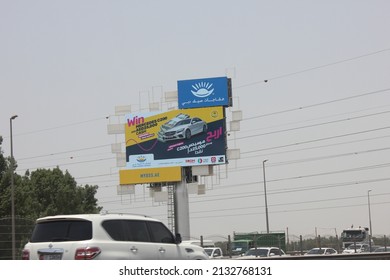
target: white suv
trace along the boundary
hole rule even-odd
[[[285,252],[281,249],[276,247],[257,247],[255,248],[250,248],[243,256],[238,258],[239,259],[253,259],[254,257],[258,258],[256,257],[264,258],[282,256],[286,256]]]
[[[46,260],[99,260],[120,260],[133,260],[185,259],[192,260],[209,258],[204,249],[196,245],[182,244],[180,235],[174,236],[161,221],[144,216],[121,214],[81,214],[79,215],[65,215],[51,216],[37,219],[30,241],[25,245],[22,258],[26,260],[33,260],[37,259]]]
[[[342,254],[348,254],[359,253],[370,252],[370,249],[369,244],[361,243],[356,243],[351,245],[347,248],[342,251]]]

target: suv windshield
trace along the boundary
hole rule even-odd
[[[73,241],[77,241],[88,240],[92,239],[92,222],[85,220],[58,220],[54,221],[49,221],[38,223],[34,228],[30,242],[50,242]]]

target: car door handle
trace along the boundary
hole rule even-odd
[[[162,247],[160,247],[159,250],[160,253],[164,253],[167,251]]]
[[[130,248],[130,251],[134,253],[137,253],[138,249],[134,246]]]

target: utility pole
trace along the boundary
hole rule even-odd
[[[370,253],[371,251],[371,247],[372,233],[373,235],[372,230],[371,215],[370,202],[370,192],[373,190],[368,190],[367,194],[368,198],[368,206],[369,222],[369,241]]]
[[[10,118],[10,129],[11,157],[11,165],[10,163],[11,171],[11,222],[12,226],[11,224],[12,248],[12,259],[15,260],[16,258],[16,247],[15,228],[15,202],[14,195],[15,197],[14,182],[14,166],[13,145],[13,140],[12,125],[12,121],[17,117],[19,116],[15,115]]]
[[[265,162],[269,161],[266,159],[267,160],[263,160],[262,165],[263,163],[263,176],[264,188],[265,204],[266,223],[266,226],[267,234],[269,234],[269,224],[268,213],[267,196],[266,185],[265,168]]]

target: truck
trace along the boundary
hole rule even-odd
[[[369,228],[367,227],[363,227],[359,226],[358,228],[354,228],[353,225],[351,227],[343,230],[341,234],[342,248],[345,249],[349,247],[351,245],[357,243],[365,244],[369,244],[373,245],[373,240],[370,240]]]
[[[261,233],[257,232],[245,232],[247,233],[239,232],[233,232],[233,241],[231,241],[231,254],[234,256],[242,255],[251,248],[258,247],[277,247],[285,251],[286,251],[286,236],[285,232],[277,232]]]

